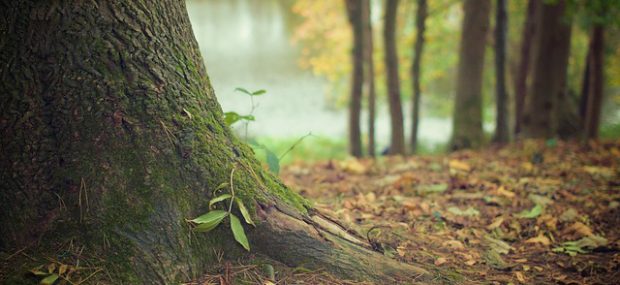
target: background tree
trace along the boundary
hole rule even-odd
[[[352,28],[353,33],[352,60],[353,70],[351,80],[351,84],[349,104],[349,148],[350,154],[356,157],[362,157],[361,129],[360,124],[361,108],[362,92],[364,80],[364,45],[365,47],[364,39],[363,6],[362,1],[354,0],[346,0],[346,5],[348,17]]]
[[[522,124],[522,132],[524,137],[537,138],[548,138],[553,137],[557,134],[559,121],[570,108],[563,104],[568,102],[566,84],[568,60],[570,45],[571,28],[565,17],[565,1],[561,0],[553,3],[542,1],[536,1],[536,14],[537,30],[534,37],[534,45],[532,79],[526,99],[526,104]]]
[[[530,68],[532,43],[536,26],[535,18],[536,12],[536,4],[537,0],[529,0],[527,6],[525,23],[524,23],[522,32],[521,43],[519,58],[519,63],[517,73],[515,77],[515,127],[514,131],[515,135],[521,132],[521,127],[522,117],[527,91],[527,85]]]
[[[55,256],[69,246],[82,249],[79,256],[104,267],[112,279],[105,282],[113,284],[129,283],[170,284],[195,278],[217,261],[213,249],[225,249],[227,258],[238,258],[244,253],[224,224],[208,234],[192,233],[186,219],[205,213],[214,189],[226,181],[228,189],[248,207],[257,228],[246,227],[252,249],[290,265],[326,269],[341,276],[385,283],[426,272],[415,267],[401,264],[372,250],[363,237],[335,232],[341,227],[326,220],[301,197],[290,190],[256,161],[251,149],[236,138],[227,126],[202,62],[183,1],[93,1],[84,3],[25,1],[3,2],[0,6],[0,29],[6,32],[2,36],[0,108],[0,250],[14,252],[26,245],[42,256]]]
[[[583,80],[580,107],[580,114],[585,138],[590,139],[594,139],[598,137],[599,126],[604,92],[605,79],[604,72],[606,44],[605,35],[607,29],[620,26],[620,3],[614,1],[594,0],[581,3],[577,10],[581,12],[578,17],[581,21],[583,26],[588,30],[590,35]]]
[[[391,125],[391,137],[389,150],[389,154],[396,154],[405,155],[404,133],[403,114],[400,93],[400,85],[397,50],[396,45],[395,36],[398,0],[387,0],[385,8],[384,40],[385,54],[385,60],[386,78]]]
[[[417,0],[416,29],[417,30],[412,65],[411,69],[413,94],[412,115],[411,152],[416,154],[417,150],[418,131],[420,106],[421,90],[420,84],[422,55],[424,46],[425,21],[428,14],[427,0]]]
[[[496,86],[496,126],[494,138],[493,137],[494,142],[505,143],[509,141],[509,130],[508,117],[509,113],[508,108],[508,96],[506,91],[505,76],[506,72],[505,67],[506,52],[507,32],[507,23],[506,0],[497,0],[496,10],[495,33],[495,64]]]
[[[603,77],[604,55],[604,28],[602,24],[596,24],[592,29],[591,37],[589,47],[587,66],[588,73],[587,98],[587,103],[584,123],[585,129],[585,137],[589,139],[594,139],[598,137],[598,131],[603,97],[604,75]]]
[[[480,146],[483,140],[482,121],[482,83],[483,67],[487,33],[489,29],[489,20],[491,5],[490,0],[466,0],[464,3],[464,16],[461,36],[455,104],[453,118],[453,132],[451,142],[451,150]]]
[[[368,101],[368,152],[369,156],[374,157],[376,152],[375,139],[375,129],[376,107],[376,91],[375,82],[374,61],[373,56],[374,52],[373,33],[371,17],[371,5],[370,0],[362,0],[364,31],[364,41],[365,45],[364,50],[365,72],[365,83]]]

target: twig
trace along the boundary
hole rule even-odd
[[[310,131],[309,133],[305,135],[300,138],[292,145],[281,155],[278,158],[278,160],[282,160],[283,157],[291,151],[300,143],[307,137],[312,135],[312,133]]]
[[[21,249],[17,251],[9,256],[5,258],[5,261],[7,261],[13,257],[19,254],[24,251],[24,250],[28,248],[28,246],[26,246]]]

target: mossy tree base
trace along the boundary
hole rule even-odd
[[[0,3],[0,64],[0,132],[0,251],[10,251],[26,247],[36,250],[69,241],[81,246],[93,256],[103,257],[107,271],[116,283],[169,284],[196,278],[216,262],[214,249],[224,250],[230,259],[245,253],[224,226],[207,234],[193,233],[185,220],[206,212],[214,189],[223,182],[233,181],[236,195],[249,207],[259,225],[256,229],[246,228],[250,241],[260,251],[290,265],[305,264],[357,279],[390,280],[415,276],[425,271],[386,258],[365,248],[364,244],[328,234],[328,221],[317,221],[310,204],[262,168],[249,147],[237,140],[226,125],[198,51],[183,1],[114,1],[100,0],[77,3],[25,0]]]

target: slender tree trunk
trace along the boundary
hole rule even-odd
[[[395,39],[396,22],[397,14],[398,0],[387,0],[386,3],[384,32],[385,58],[386,74],[387,82],[388,98],[391,123],[391,144],[389,149],[389,153],[395,155],[405,155],[404,131],[402,106],[400,94],[400,89],[398,61],[397,51]]]
[[[581,90],[579,106],[579,116],[581,120],[580,122],[581,126],[580,127],[583,132],[585,129],[585,125],[588,102],[590,72],[591,67],[590,66],[591,48],[591,44],[590,44],[585,58],[584,71],[582,79],[582,83]]]
[[[529,0],[528,2],[526,19],[522,33],[520,56],[520,61],[516,78],[515,87],[515,127],[514,131],[516,135],[520,133],[521,129],[523,112],[526,98],[528,76],[530,72],[531,52],[533,46],[532,42],[536,28],[536,7],[539,7],[536,4],[537,0]]]
[[[564,14],[566,3],[561,0],[554,4],[541,1],[537,3],[536,21],[538,29],[535,33],[534,44],[532,79],[526,100],[526,104],[522,124],[522,132],[524,137],[535,138],[550,138],[557,135],[559,123],[565,116],[565,108],[559,105],[566,103],[567,97],[566,83],[568,60],[570,46],[571,26],[565,23]]]
[[[421,65],[423,49],[424,45],[425,23],[428,12],[427,1],[425,0],[417,0],[416,27],[417,30],[416,39],[414,49],[414,55],[411,69],[413,86],[412,122],[411,145],[412,154],[417,152],[418,139],[418,133],[421,91],[420,81],[421,77]]]
[[[365,65],[365,81],[368,98],[368,153],[370,157],[375,157],[376,148],[375,141],[376,95],[373,54],[374,52],[373,36],[371,18],[371,5],[370,0],[363,0],[362,3],[363,7],[364,25],[365,59],[364,57]]]
[[[505,143],[509,141],[508,106],[508,96],[506,91],[505,76],[505,64],[507,33],[507,25],[506,0],[497,0],[496,11],[495,48],[496,89],[496,126],[494,138],[494,142],[501,143]]]
[[[361,127],[360,124],[362,92],[364,79],[364,34],[362,2],[354,0],[346,0],[346,4],[349,21],[351,25],[353,33],[353,38],[352,57],[353,71],[351,81],[351,93],[349,104],[349,148],[350,154],[356,157],[362,157]]]
[[[585,121],[585,134],[587,139],[595,139],[598,137],[598,133],[603,96],[604,76],[603,72],[604,62],[604,27],[601,25],[596,25],[593,29],[591,36],[590,45],[589,61],[588,63],[589,71],[587,105]]]
[[[465,0],[464,5],[464,15],[459,57],[458,76],[453,121],[453,132],[451,142],[451,150],[474,147],[478,147],[483,141],[482,118],[482,80],[487,33],[489,29],[489,20],[491,5],[490,0]]]
[[[236,139],[224,122],[222,112],[208,78],[191,29],[184,1],[92,1],[82,2],[4,1],[0,6],[0,30],[4,31],[0,43],[0,153],[0,251],[14,252],[27,246],[24,250],[39,257],[64,255],[73,248],[80,248],[79,260],[103,268],[107,273],[93,277],[107,284],[174,284],[194,278],[217,262],[214,249],[224,250],[228,259],[245,255],[236,242],[225,224],[206,234],[192,232],[186,220],[206,212],[214,189],[224,182],[248,208],[258,226],[245,228],[253,251],[265,254],[292,266],[323,268],[341,276],[384,283],[428,273],[416,267],[399,263],[371,250],[362,237],[344,233],[341,227],[327,219],[263,168],[249,147]],[[70,253],[62,263],[75,262]],[[23,278],[25,272],[15,272],[14,278]]]

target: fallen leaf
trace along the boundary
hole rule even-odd
[[[486,227],[488,230],[492,230],[501,226],[501,225],[504,221],[504,217],[502,216],[497,216],[493,221],[493,222]]]
[[[523,273],[519,271],[514,272],[515,274],[515,276],[519,282],[523,283],[527,283],[527,281]]]
[[[531,238],[525,241],[525,243],[538,243],[542,244],[546,246],[550,245],[551,243],[550,239],[543,234],[544,233],[539,233],[539,235],[533,238]]]
[[[513,198],[515,197],[515,193],[510,191],[506,190],[504,186],[500,186],[496,191],[498,195],[503,196],[509,198]]]
[[[532,209],[528,210],[524,210],[521,212],[515,215],[516,217],[521,218],[535,218],[539,216],[542,212],[543,208],[543,206],[539,204],[536,204]]]
[[[591,228],[584,224],[580,222],[575,222],[568,228],[563,232],[566,233],[573,233],[573,232],[578,234],[581,236],[592,236],[593,232]]]
[[[450,249],[457,250],[461,250],[465,248],[462,242],[461,242],[457,240],[450,240],[442,243],[442,246],[452,248]]]
[[[469,172],[471,169],[470,165],[462,161],[456,160],[450,160],[449,163],[449,168],[451,169],[458,170],[466,172]]]
[[[447,262],[447,259],[442,257],[440,257],[436,259],[434,263],[437,266],[439,266]]]
[[[467,208],[466,210],[462,210],[457,207],[450,207],[446,210],[449,212],[455,215],[460,216],[479,216],[480,214],[480,212],[474,208],[472,207]]]

